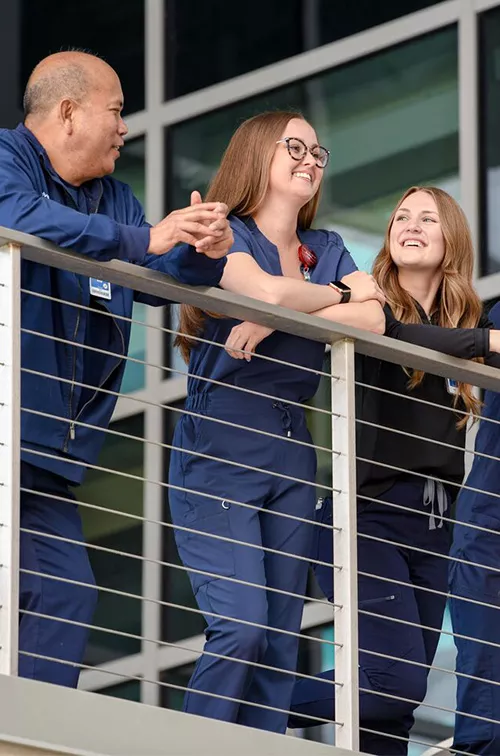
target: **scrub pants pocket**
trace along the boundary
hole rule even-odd
[[[180,558],[187,568],[194,594],[196,595],[200,587],[213,580],[223,577],[233,577],[235,573],[235,564],[233,543],[226,539],[230,539],[232,535],[230,524],[230,507],[224,500],[208,498],[201,495],[186,494],[185,498],[184,515],[182,519],[176,519],[176,524],[192,529],[197,532],[176,529],[175,536]],[[200,574],[196,572],[191,572],[189,568],[196,570],[206,570],[208,574]]]

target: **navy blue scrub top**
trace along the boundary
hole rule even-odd
[[[199,342],[191,352],[189,371],[192,375],[215,379],[228,384],[259,391],[291,401],[304,402],[313,396],[319,384],[320,376],[313,373],[253,357],[250,361],[233,359],[222,348]],[[312,283],[327,284],[357,270],[356,266],[339,235],[335,231],[298,229],[299,240],[315,252],[318,262],[310,274]],[[275,332],[260,343],[255,352],[276,359],[317,370],[322,370],[325,344],[281,332]],[[228,254],[237,252],[250,254],[265,272],[274,275],[282,275],[278,249],[261,232],[251,217],[241,218],[230,216],[230,222],[235,241]],[[242,321],[226,318],[214,318],[207,316],[202,337],[220,344],[225,344],[231,329]],[[188,381],[188,396],[218,390],[215,385],[190,377]],[[235,395],[235,401],[244,401],[244,397]]]

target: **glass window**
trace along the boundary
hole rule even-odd
[[[479,147],[480,151],[482,171],[481,179],[482,191],[485,200],[482,204],[483,213],[482,244],[482,274],[486,275],[500,272],[500,218],[498,212],[500,197],[500,146],[498,142],[500,123],[500,104],[498,96],[498,87],[500,79],[500,9],[496,8],[479,17],[480,84],[480,106],[481,110]]]
[[[338,230],[359,267],[368,271],[381,244],[389,215],[402,192],[412,184],[438,184],[459,200],[458,141],[457,33],[454,27],[409,42],[291,85],[171,127],[166,132],[168,154],[172,156],[167,167],[167,201],[169,209],[187,206],[192,189],[204,191],[216,169],[232,133],[245,118],[268,109],[300,109],[316,127],[320,142],[331,149],[331,159],[325,177],[321,204],[315,226]],[[170,364],[181,365],[171,350]],[[492,129],[491,145],[495,143]]]
[[[355,2],[324,0],[290,0],[285,4],[276,0],[255,0],[251,3],[239,5],[237,13],[228,11],[225,0],[214,0],[210,3],[200,3],[196,0],[166,0],[165,39],[166,99],[174,98],[274,63],[326,43],[332,42],[399,17],[436,4],[437,0],[385,0],[377,3],[372,0],[359,0]]]
[[[160,702],[162,707],[182,711],[183,702],[186,689],[194,669],[194,664],[189,664],[183,666],[165,670],[161,673],[161,683],[162,681]]]
[[[438,184],[458,198],[458,125],[457,34],[454,27],[409,42],[264,95],[202,116],[169,128],[167,134],[168,149],[172,157],[168,167],[167,194],[169,208],[185,206],[193,189],[204,190],[215,170],[232,133],[244,118],[267,109],[290,108],[301,110],[317,129],[320,142],[331,149],[331,159],[325,177],[321,204],[315,226],[333,228],[340,232],[360,267],[369,267],[381,243],[389,215],[401,193],[410,185],[418,183]]]
[[[136,702],[140,702],[140,682],[137,680],[127,680],[127,681],[111,686],[104,688],[99,691],[101,694],[124,699]]]
[[[125,100],[125,112],[129,113],[144,109],[144,0],[88,0],[84,3],[53,0],[22,0],[21,21],[22,25],[21,76],[23,89],[34,66],[45,56],[63,49],[77,48],[91,51],[103,57],[117,72],[121,79]]]
[[[348,2],[348,0],[333,3],[329,0],[316,0],[316,3],[305,0],[309,7],[308,15],[311,38],[309,46],[311,47],[332,42],[373,27],[429,7],[438,4],[440,0],[407,0],[403,3],[398,0],[385,0],[377,3],[372,0],[359,0],[355,3]]]
[[[127,141],[121,152],[120,158],[117,162],[114,177],[126,183],[131,187],[135,195],[144,208],[146,203],[145,188],[145,160],[146,142],[145,137]],[[147,305],[136,302],[133,309],[133,319],[138,322],[132,324],[129,350],[129,357],[145,361],[146,357],[146,325],[139,325],[146,322]],[[124,375],[122,386],[122,392],[129,392],[143,388],[145,384],[145,366],[139,362],[128,361]]]
[[[142,523],[121,514],[125,513],[141,516],[143,511],[143,481],[98,470],[89,470],[85,482],[76,493],[81,502],[117,511],[107,512],[84,506],[80,507],[86,541],[90,544],[120,552],[142,555]],[[136,437],[136,440],[108,434],[98,461],[99,466],[118,472],[124,472],[141,477],[144,473],[144,417],[140,414],[111,424],[110,429]],[[89,554],[97,585],[102,588],[142,595],[142,561],[116,553],[89,548]],[[96,626],[131,634],[141,635],[141,601],[136,599],[101,590],[93,622]],[[85,660],[86,664],[96,665],[140,651],[140,641],[109,633],[95,630],[91,632]]]
[[[275,62],[301,52],[303,48],[301,26],[302,0],[290,0],[285,4],[265,0],[254,0],[250,3],[241,3],[236,10],[227,6],[226,0],[212,0],[204,3],[197,0],[166,0],[165,29],[165,40],[166,99],[174,98]]]

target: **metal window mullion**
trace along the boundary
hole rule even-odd
[[[146,144],[146,216],[151,223],[156,223],[164,217],[164,144],[162,130],[158,115],[163,96],[163,66],[164,50],[163,17],[164,7],[163,0],[145,0],[145,76],[147,123]],[[155,600],[142,602],[142,636],[152,638],[161,638],[161,609],[156,600],[161,598],[161,566],[157,563],[162,558],[162,539],[161,526],[152,522],[145,522],[143,526],[143,555],[149,559],[142,564],[142,595]],[[158,521],[162,520],[163,490],[155,481],[163,480],[163,451],[160,445],[146,443],[144,447],[144,476],[146,480],[143,490],[143,513],[146,518]],[[145,367],[146,392],[149,398],[160,403],[161,369],[154,367],[163,363],[163,334],[156,327],[162,325],[162,308],[147,308],[146,324],[155,327],[146,329],[146,361],[150,364]],[[142,656],[145,680],[141,682],[141,702],[151,705],[160,705],[160,687],[147,681],[159,680],[158,644],[142,641]],[[162,407],[149,405],[145,411],[145,438],[149,441],[163,443]]]
[[[16,675],[18,666],[19,577],[20,441],[20,267],[21,259],[20,248],[13,244],[0,245],[0,524],[0,674]]]
[[[491,9],[500,6],[499,0],[470,0],[472,4],[473,8],[476,13],[480,13]]]
[[[355,345],[353,340],[344,339],[333,343],[331,353],[331,368],[332,444],[341,454],[332,454],[332,486],[342,491],[333,498],[334,549],[335,561],[341,568],[333,571],[335,603],[342,606],[335,611],[335,641],[342,645],[335,650],[335,676],[340,685],[335,688],[335,720],[343,724],[336,726],[335,746],[353,750],[359,750],[359,713],[357,579],[356,500],[355,381],[354,367]]]
[[[478,135],[478,54],[477,31],[477,16],[473,9],[471,0],[460,0],[460,14],[458,28],[458,75],[459,97],[459,162],[460,184],[460,200],[470,225],[474,246],[478,250],[479,238],[479,202]],[[479,256],[476,254],[474,275],[477,279],[481,273],[479,266]]]
[[[275,63],[163,103],[160,114],[163,125],[178,123],[235,103],[296,82],[385,49],[455,23],[459,15],[459,0],[447,0],[431,7],[396,19]]]

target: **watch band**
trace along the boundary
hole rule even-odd
[[[351,289],[347,285],[340,281],[332,281],[328,284],[338,292],[341,296],[340,304],[344,304],[349,302],[351,297]]]

